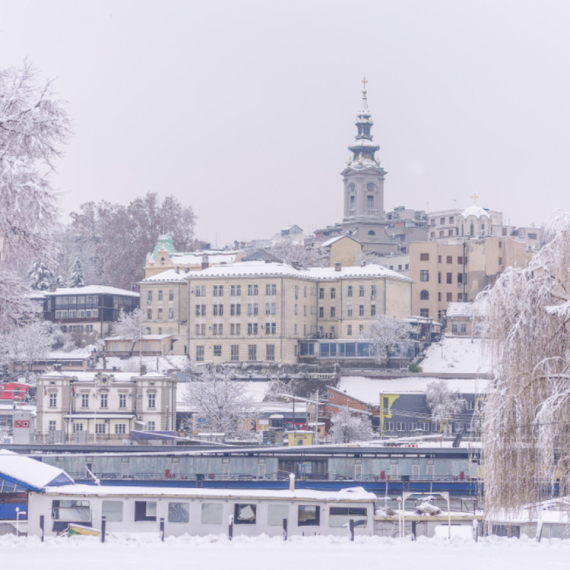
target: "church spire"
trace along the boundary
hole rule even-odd
[[[363,85],[362,96],[362,110],[358,113],[356,123],[357,131],[356,140],[349,148],[353,155],[349,162],[349,166],[355,168],[378,167],[380,163],[376,158],[375,153],[381,148],[373,142],[373,136],[371,132],[373,124],[372,116],[368,106],[366,85],[368,81],[365,76],[362,81]]]

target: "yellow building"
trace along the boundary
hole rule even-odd
[[[295,431],[289,431],[285,432],[286,438],[287,436],[288,446],[302,446],[313,445],[314,439],[314,432],[302,431],[297,430]]]
[[[300,270],[282,263],[242,262],[229,265],[220,265],[184,274],[171,270],[150,277],[141,282],[141,306],[146,312],[146,334],[173,334],[173,354],[188,354],[193,361],[219,364],[227,362],[272,362],[297,363],[299,340],[310,338],[359,338],[369,320],[380,314],[396,318],[411,317],[412,283],[410,279],[380,266],[344,267],[337,263],[335,267]]]
[[[524,243],[517,241],[511,236],[496,236],[451,243],[425,242],[413,242],[410,247],[410,277],[414,280],[412,309],[414,315],[433,318],[441,321],[445,317],[449,302],[472,302],[478,293],[493,283],[506,267],[513,266],[523,267],[528,264],[531,254]]]

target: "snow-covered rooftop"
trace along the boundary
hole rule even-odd
[[[129,381],[135,378],[139,378],[140,374],[133,372],[98,372],[76,371],[50,371],[41,375],[41,378],[67,378],[74,379],[80,382],[95,382],[97,374],[103,374],[107,375],[117,382],[122,382]],[[149,371],[143,376],[146,378],[164,378],[165,374]]]
[[[461,215],[465,218],[469,216],[474,216],[478,218],[482,216],[490,217],[488,211],[477,205],[472,205],[467,208],[463,211]]]
[[[184,275],[174,269],[169,269],[164,271],[146,278],[142,282],[173,282],[184,283],[185,281]]]
[[[204,251],[173,253],[170,258],[175,265],[201,265],[204,256],[207,256],[209,264],[227,264],[234,263],[238,257],[242,252],[239,250],[233,250],[229,251],[223,250],[206,250]]]
[[[108,294],[126,296],[139,297],[139,293],[131,291],[108,286],[96,285],[88,285],[88,286],[76,288],[59,288],[54,291],[45,291],[43,295],[85,295]]]
[[[33,490],[40,490],[49,485],[54,486],[74,484],[74,480],[62,470],[23,455],[6,450],[0,449],[0,477],[9,481]]]
[[[343,377],[340,382],[338,390],[369,404],[378,405],[380,394],[399,393],[425,393],[429,383],[442,381],[453,391],[457,390],[463,394],[478,394],[484,392],[488,386],[488,380],[480,379],[450,379],[442,380],[437,378],[417,377],[411,377],[391,379],[375,379],[363,377]]]
[[[472,374],[487,374],[491,372],[490,356],[485,349],[481,339],[461,338],[445,338],[440,342],[432,345],[427,349],[425,358],[420,364],[424,373],[449,373]]]
[[[344,238],[348,238],[359,243],[356,239],[351,236],[343,235],[339,235],[341,236],[336,236],[320,244],[321,247],[327,247],[331,245]]]
[[[412,282],[409,278],[379,265],[370,264],[363,267],[357,266],[342,267],[338,272],[334,267],[312,268],[300,270],[283,263],[270,263],[263,261],[252,261],[212,267],[186,275],[186,279],[206,279],[228,277],[282,276],[319,280],[333,280],[347,278],[384,278],[408,282]]]

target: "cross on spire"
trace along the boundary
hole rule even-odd
[[[476,204],[476,203],[479,198],[479,196],[475,193],[473,193],[475,194],[470,197],[473,199],[474,203],[475,206]]]
[[[363,87],[363,91],[366,91],[366,85],[368,82],[368,81],[364,75],[363,81],[362,79]]]

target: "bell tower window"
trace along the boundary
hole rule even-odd
[[[374,209],[374,196],[370,195],[368,195],[367,198],[367,210],[369,211],[373,211]]]
[[[349,198],[349,208],[350,212],[354,212],[355,208],[355,196],[353,195],[352,194]]]

